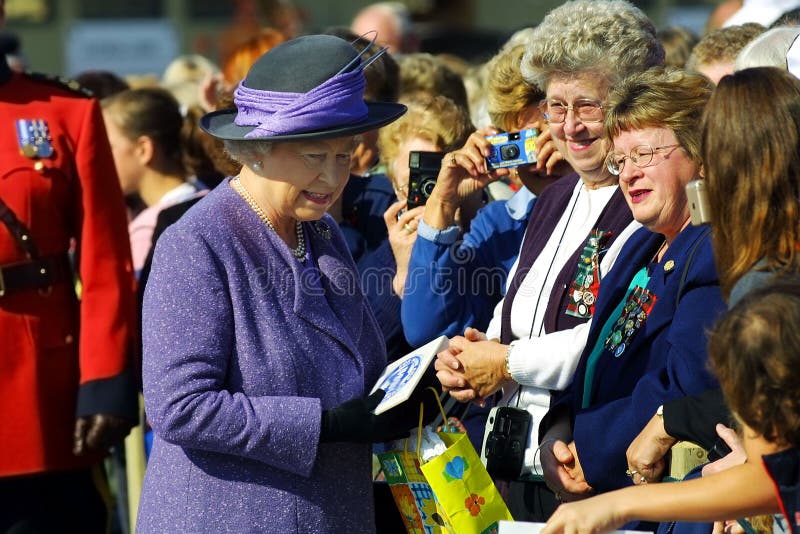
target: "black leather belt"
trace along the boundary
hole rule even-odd
[[[56,283],[70,280],[72,275],[67,254],[38,258],[34,260],[0,266],[0,298],[9,293],[15,291],[30,289],[47,290]]]

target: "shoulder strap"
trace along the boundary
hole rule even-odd
[[[705,226],[703,229],[701,234],[692,247],[687,258],[687,260],[682,273],[678,288],[676,303],[676,308],[685,291],[686,280],[694,257],[699,247],[706,239],[712,230],[709,226]]]
[[[27,227],[19,220],[11,209],[0,199],[0,219],[5,225],[14,238],[17,244],[25,253],[28,259],[33,260],[37,260],[40,255],[38,249],[33,240]]]

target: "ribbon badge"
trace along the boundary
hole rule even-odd
[[[20,153],[24,156],[31,159],[50,158],[53,156],[54,152],[51,142],[52,141],[47,122],[43,119],[18,119],[16,122],[16,129]]]

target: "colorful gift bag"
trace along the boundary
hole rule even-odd
[[[466,434],[444,433],[437,433],[448,448],[445,452],[429,461],[421,464],[420,468],[440,505],[446,523],[458,534],[481,534],[496,531],[496,522],[500,520],[514,521],[512,516]]]
[[[408,452],[407,448],[401,451],[395,450],[380,454],[378,456],[384,475],[399,511],[403,519],[406,531],[411,534],[431,534],[446,533],[450,531],[445,525],[430,486],[420,470],[419,463],[416,453]]]

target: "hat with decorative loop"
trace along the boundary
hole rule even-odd
[[[203,129],[215,137],[232,140],[300,140],[321,139],[348,136],[376,129],[395,120],[406,111],[406,106],[397,103],[367,102],[363,100],[365,81],[363,70],[381,54],[376,54],[367,62],[362,62],[360,53],[345,40],[329,35],[309,35],[286,42],[270,50],[255,62],[234,92],[235,108],[212,112],[202,117],[200,124]]]

